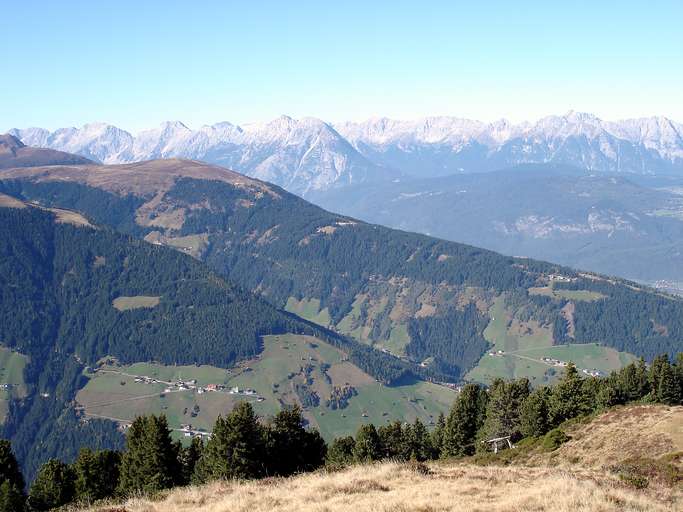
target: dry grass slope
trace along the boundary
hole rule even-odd
[[[424,466],[409,464],[388,463],[353,467],[341,472],[308,474],[292,478],[245,482],[217,482],[204,486],[173,490],[157,499],[137,498],[121,505],[96,507],[92,512],[307,512],[439,512],[444,511],[495,512],[548,511],[558,512],[683,511],[683,490],[680,484],[665,485],[655,480],[645,489],[637,489],[621,478],[614,466],[624,460],[639,457],[662,459],[683,451],[683,407],[649,406],[632,406],[614,409],[588,422],[578,422],[567,430],[572,439],[553,453],[532,453],[515,461],[510,466],[494,465],[485,466],[455,462],[439,462]]]
[[[675,503],[626,487],[615,478],[589,470],[570,472],[554,468],[534,467],[484,467],[465,465],[431,465],[428,474],[405,464],[386,463],[372,466],[356,467],[339,473],[306,475],[288,479],[273,479],[245,483],[217,482],[206,486],[178,490],[157,501],[133,499],[121,506],[96,508],[98,512],[112,511],[141,512],[344,512],[349,511],[406,512],[468,511],[472,512],[521,511],[593,512],[628,511],[650,512],[680,510]]]

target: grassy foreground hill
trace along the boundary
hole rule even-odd
[[[582,369],[603,374],[630,359],[628,353],[650,360],[659,353],[675,354],[683,341],[683,301],[627,281],[577,271],[529,259],[508,257],[470,246],[368,224],[325,211],[273,185],[254,180],[220,167],[185,160],[160,160],[120,166],[58,166],[11,169],[0,172],[0,191],[23,199],[80,211],[94,221],[157,244],[167,245],[206,262],[215,271],[266,298],[269,302],[381,351],[386,351],[426,368],[443,380],[457,381],[465,377],[485,382],[497,377],[528,375],[536,385],[551,382],[557,373],[558,346],[571,346],[571,356],[590,365]]]
[[[211,512],[220,510],[281,511],[402,511],[568,511],[639,511],[678,511],[683,504],[682,482],[668,479],[668,474],[656,468],[669,464],[681,471],[683,467],[683,407],[649,406],[630,406],[613,409],[588,421],[577,422],[566,429],[571,439],[556,451],[529,450],[525,457],[509,458],[504,450],[499,458],[489,457],[484,465],[478,458],[436,462],[426,465],[387,463],[355,466],[339,472],[321,472],[283,479],[271,479],[249,482],[216,482],[205,486],[176,489],[152,499],[136,498],[121,504],[113,504],[87,509],[99,512]],[[634,477],[647,478],[647,485]]]

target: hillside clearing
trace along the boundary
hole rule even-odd
[[[427,424],[433,423],[441,412],[448,412],[456,393],[445,386],[419,381],[398,386],[385,386],[348,361],[345,354],[336,348],[316,338],[300,335],[286,334],[263,337],[263,353],[228,370],[210,366],[169,366],[153,363],[137,363],[125,366],[103,365],[93,374],[88,374],[89,382],[75,397],[87,416],[112,419],[126,425],[139,415],[164,413],[168,418],[171,428],[180,430],[182,425],[191,424],[194,430],[210,431],[218,415],[227,413],[240,401],[249,401],[260,416],[266,418],[277,413],[283,404],[300,404],[303,408],[305,417],[328,441],[337,436],[354,434],[361,424],[370,422],[381,424],[397,420],[413,422],[417,418]],[[353,394],[335,408],[327,405],[335,389],[353,388]],[[193,381],[197,381],[183,390],[176,385],[180,381]],[[220,388],[210,392],[199,391],[198,387],[206,387],[212,384]]]
[[[489,311],[490,321],[484,332],[484,336],[491,346],[474,368],[470,370],[466,376],[466,380],[488,384],[497,378],[512,379],[527,377],[534,386],[552,383],[564,372],[561,363],[573,362],[580,370],[597,371],[601,376],[617,370],[636,359],[633,355],[593,343],[553,345],[553,336],[550,328],[539,325],[534,321],[522,323],[515,319],[505,305],[505,296],[498,296]]]
[[[0,425],[3,423],[9,408],[9,400],[26,397],[26,388],[24,378],[24,370],[28,361],[27,357],[17,352],[5,347],[0,346]]]
[[[160,303],[160,296],[134,296],[130,297],[122,296],[113,300],[113,307],[122,312],[130,310],[145,308],[151,308],[155,307]]]

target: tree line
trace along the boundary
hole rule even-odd
[[[337,438],[328,446],[316,430],[308,429],[299,407],[285,408],[266,423],[258,417],[249,403],[241,402],[227,415],[218,417],[208,441],[195,437],[187,447],[173,440],[165,416],[139,416],[128,429],[126,451],[82,449],[74,462],[69,465],[54,458],[43,464],[25,496],[24,480],[8,441],[0,441],[0,512],[42,511],[56,508],[71,502],[91,503],[100,499],[156,492],[178,486],[203,483],[218,479],[251,479],[269,476],[287,476],[320,468],[338,469],[354,463],[364,463],[386,459],[423,461],[472,455],[489,449],[486,440],[508,436],[513,444],[525,438],[544,438],[544,443],[554,448],[568,438],[559,427],[566,421],[617,405],[638,402],[683,405],[683,356],[682,352],[672,363],[666,355],[658,356],[649,367],[641,359],[604,378],[583,378],[573,364],[568,365],[563,376],[554,386],[532,389],[527,378],[508,382],[497,378],[488,389],[474,383],[463,386],[447,416],[441,414],[431,432],[418,418],[413,424],[396,422],[378,427],[372,424],[362,424],[356,435]]]

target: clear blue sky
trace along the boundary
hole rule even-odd
[[[239,123],[266,120],[285,113],[296,117],[310,115],[333,121],[381,116],[404,118],[444,114],[492,120],[504,116],[518,121],[573,109],[592,112],[609,119],[661,113],[683,122],[683,0],[662,1],[442,1],[248,1],[185,2],[141,0],[108,2],[1,0],[0,40],[4,49],[0,63],[0,128],[39,126],[53,128],[103,120],[134,131],[174,118],[193,126],[225,120]]]

